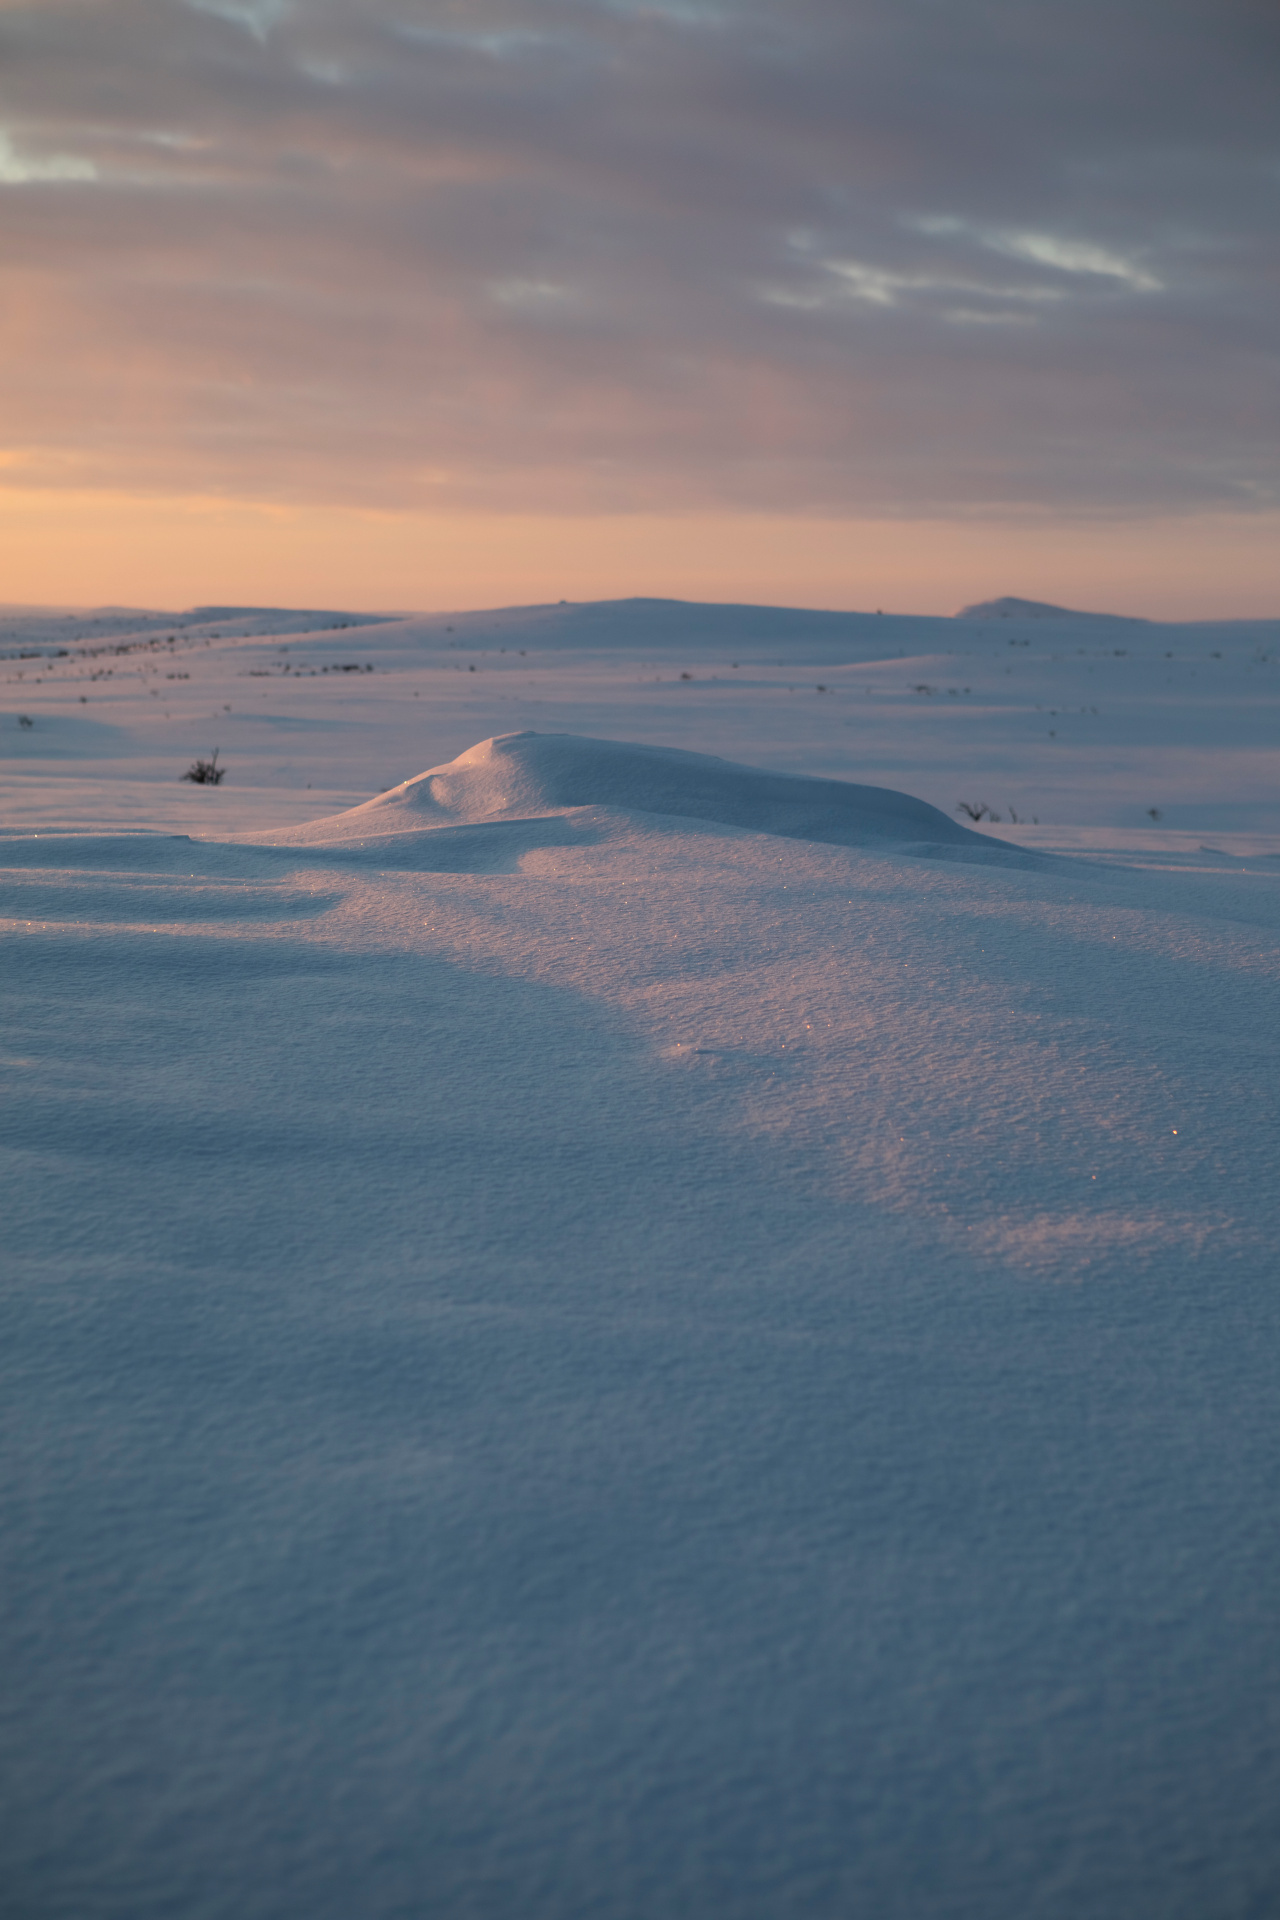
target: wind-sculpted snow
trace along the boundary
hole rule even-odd
[[[429,829],[494,827],[589,809],[639,816],[666,816],[793,839],[853,847],[887,845],[988,862],[1032,863],[1035,857],[965,829],[928,803],[891,789],[765,771],[696,752],[638,744],[526,732],[485,739],[445,766],[432,769],[343,814],[273,837],[277,844],[314,845],[371,840]],[[483,842],[473,834],[468,842],[484,862]],[[527,828],[517,844],[531,844]]]
[[[1276,1644],[1280,871],[1273,684],[1280,629],[1185,631],[1027,618],[880,624],[894,649],[946,627],[951,654],[801,672],[770,617],[720,610],[723,656],[534,649],[550,629],[642,629],[638,607],[347,628],[261,640],[155,636],[11,662],[0,858],[0,1166],[5,1190],[0,1385],[11,1440],[0,1475],[1,1905],[54,1920],[1262,1920],[1280,1883]],[[191,756],[221,748],[225,785],[182,783]],[[701,612],[655,610],[686,635]]]

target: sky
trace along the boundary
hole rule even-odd
[[[1266,0],[321,0],[0,0],[0,599],[174,605],[203,600],[431,607],[647,593],[935,612],[1003,592],[1170,617],[1280,614],[1280,8]]]

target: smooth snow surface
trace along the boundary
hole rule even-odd
[[[3,869],[5,1250],[4,1889],[27,1920],[1264,1920],[1280,1898],[1277,1422],[1280,872],[1274,626],[1098,629],[1079,620],[983,624],[625,603],[386,621],[221,609],[7,623]],[[223,786],[179,785],[186,760],[221,747]],[[1000,821],[959,824],[958,799],[997,801]]]

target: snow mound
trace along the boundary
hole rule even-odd
[[[956,618],[1078,619],[1145,624],[1134,617],[1104,613],[1086,612],[1009,596],[1003,597],[964,607],[957,613]]]
[[[791,838],[848,845],[891,842],[969,850],[980,856],[1002,851],[1001,844],[960,826],[934,806],[902,792],[830,779],[769,772],[693,751],[559,734],[520,732],[486,739],[446,765],[432,769],[347,812],[271,837],[276,844],[331,843],[443,828],[530,820],[584,808],[684,818]]]

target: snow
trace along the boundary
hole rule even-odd
[[[465,1915],[504,1920],[900,1915],[916,1920],[1196,1920],[1267,1912],[1277,1879],[1276,1204],[1280,854],[1274,683],[1279,626],[947,621],[638,602],[370,621],[345,613],[12,617],[0,637],[6,1089],[5,1879],[16,1911],[69,1920]],[[181,784],[182,767],[219,746],[222,786]],[[961,797],[1002,816],[961,825]]]
[[[271,836],[277,843],[324,844],[421,832],[426,827],[546,818],[589,807],[698,820],[791,838],[859,847],[884,842],[918,843],[922,851],[944,846],[989,861],[1001,850],[929,805],[899,792],[845,782],[774,774],[685,750],[526,731],[482,741],[446,766],[430,770],[343,814]]]

